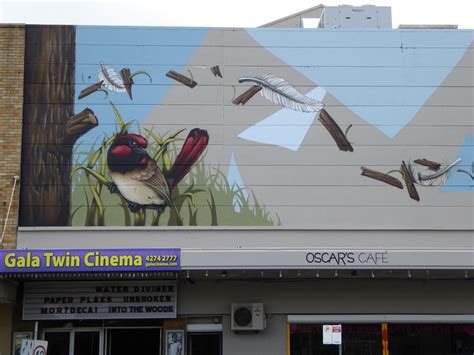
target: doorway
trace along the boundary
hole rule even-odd
[[[66,354],[75,355],[103,355],[102,329],[95,329],[85,328],[83,329],[64,330],[62,329],[48,329],[44,331],[43,339],[48,341],[48,355],[62,355]]]
[[[75,328],[63,329],[59,328],[51,329],[45,329],[43,335],[43,339],[48,341],[48,355],[128,355],[132,354],[149,355],[161,355],[162,333],[162,327],[113,327],[109,328]]]
[[[107,330],[107,355],[128,355],[132,354],[149,355],[161,355],[161,328],[124,328],[114,329],[112,328]]]
[[[188,355],[222,355],[222,333],[209,333],[188,333]]]

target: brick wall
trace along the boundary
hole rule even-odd
[[[23,25],[0,25],[0,238],[4,226],[13,186],[13,176],[20,175],[21,149],[22,123],[23,101],[24,57],[25,29]],[[17,184],[3,242],[3,248],[16,248],[16,234],[18,219],[19,184]]]

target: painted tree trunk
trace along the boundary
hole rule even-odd
[[[73,149],[75,141],[86,132],[97,125],[97,120],[90,109],[74,116],[75,48],[75,26],[26,26],[25,75],[22,157],[23,161],[21,193],[21,226],[67,226],[71,207],[71,174]]]

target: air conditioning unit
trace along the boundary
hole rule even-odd
[[[263,303],[232,303],[231,308],[231,329],[235,331],[257,331],[265,329],[265,318],[264,307]]]

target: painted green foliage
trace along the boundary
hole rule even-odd
[[[107,152],[116,135],[134,128],[134,121],[125,122],[115,106],[111,104],[119,129],[113,136],[105,136],[100,144],[94,145],[90,152],[81,151],[81,145],[76,146],[76,165],[72,172],[73,193],[72,198],[76,207],[71,211],[70,224],[74,226],[105,226],[109,225],[138,226],[184,226],[255,225],[268,226],[280,224],[279,217],[273,218],[265,207],[259,204],[256,196],[252,193],[252,203],[242,189],[230,187],[225,175],[218,168],[206,167],[202,158],[194,165],[185,180],[172,190],[172,204],[162,213],[144,208],[138,212],[131,212],[127,205],[127,201],[119,194],[111,194],[106,186],[112,182],[107,168]],[[176,156],[178,144],[183,141],[184,129],[160,135],[146,128],[143,133],[138,125],[137,130],[149,141],[148,153],[157,163],[163,172],[168,172]],[[235,199],[240,206],[239,213],[234,210]]]

